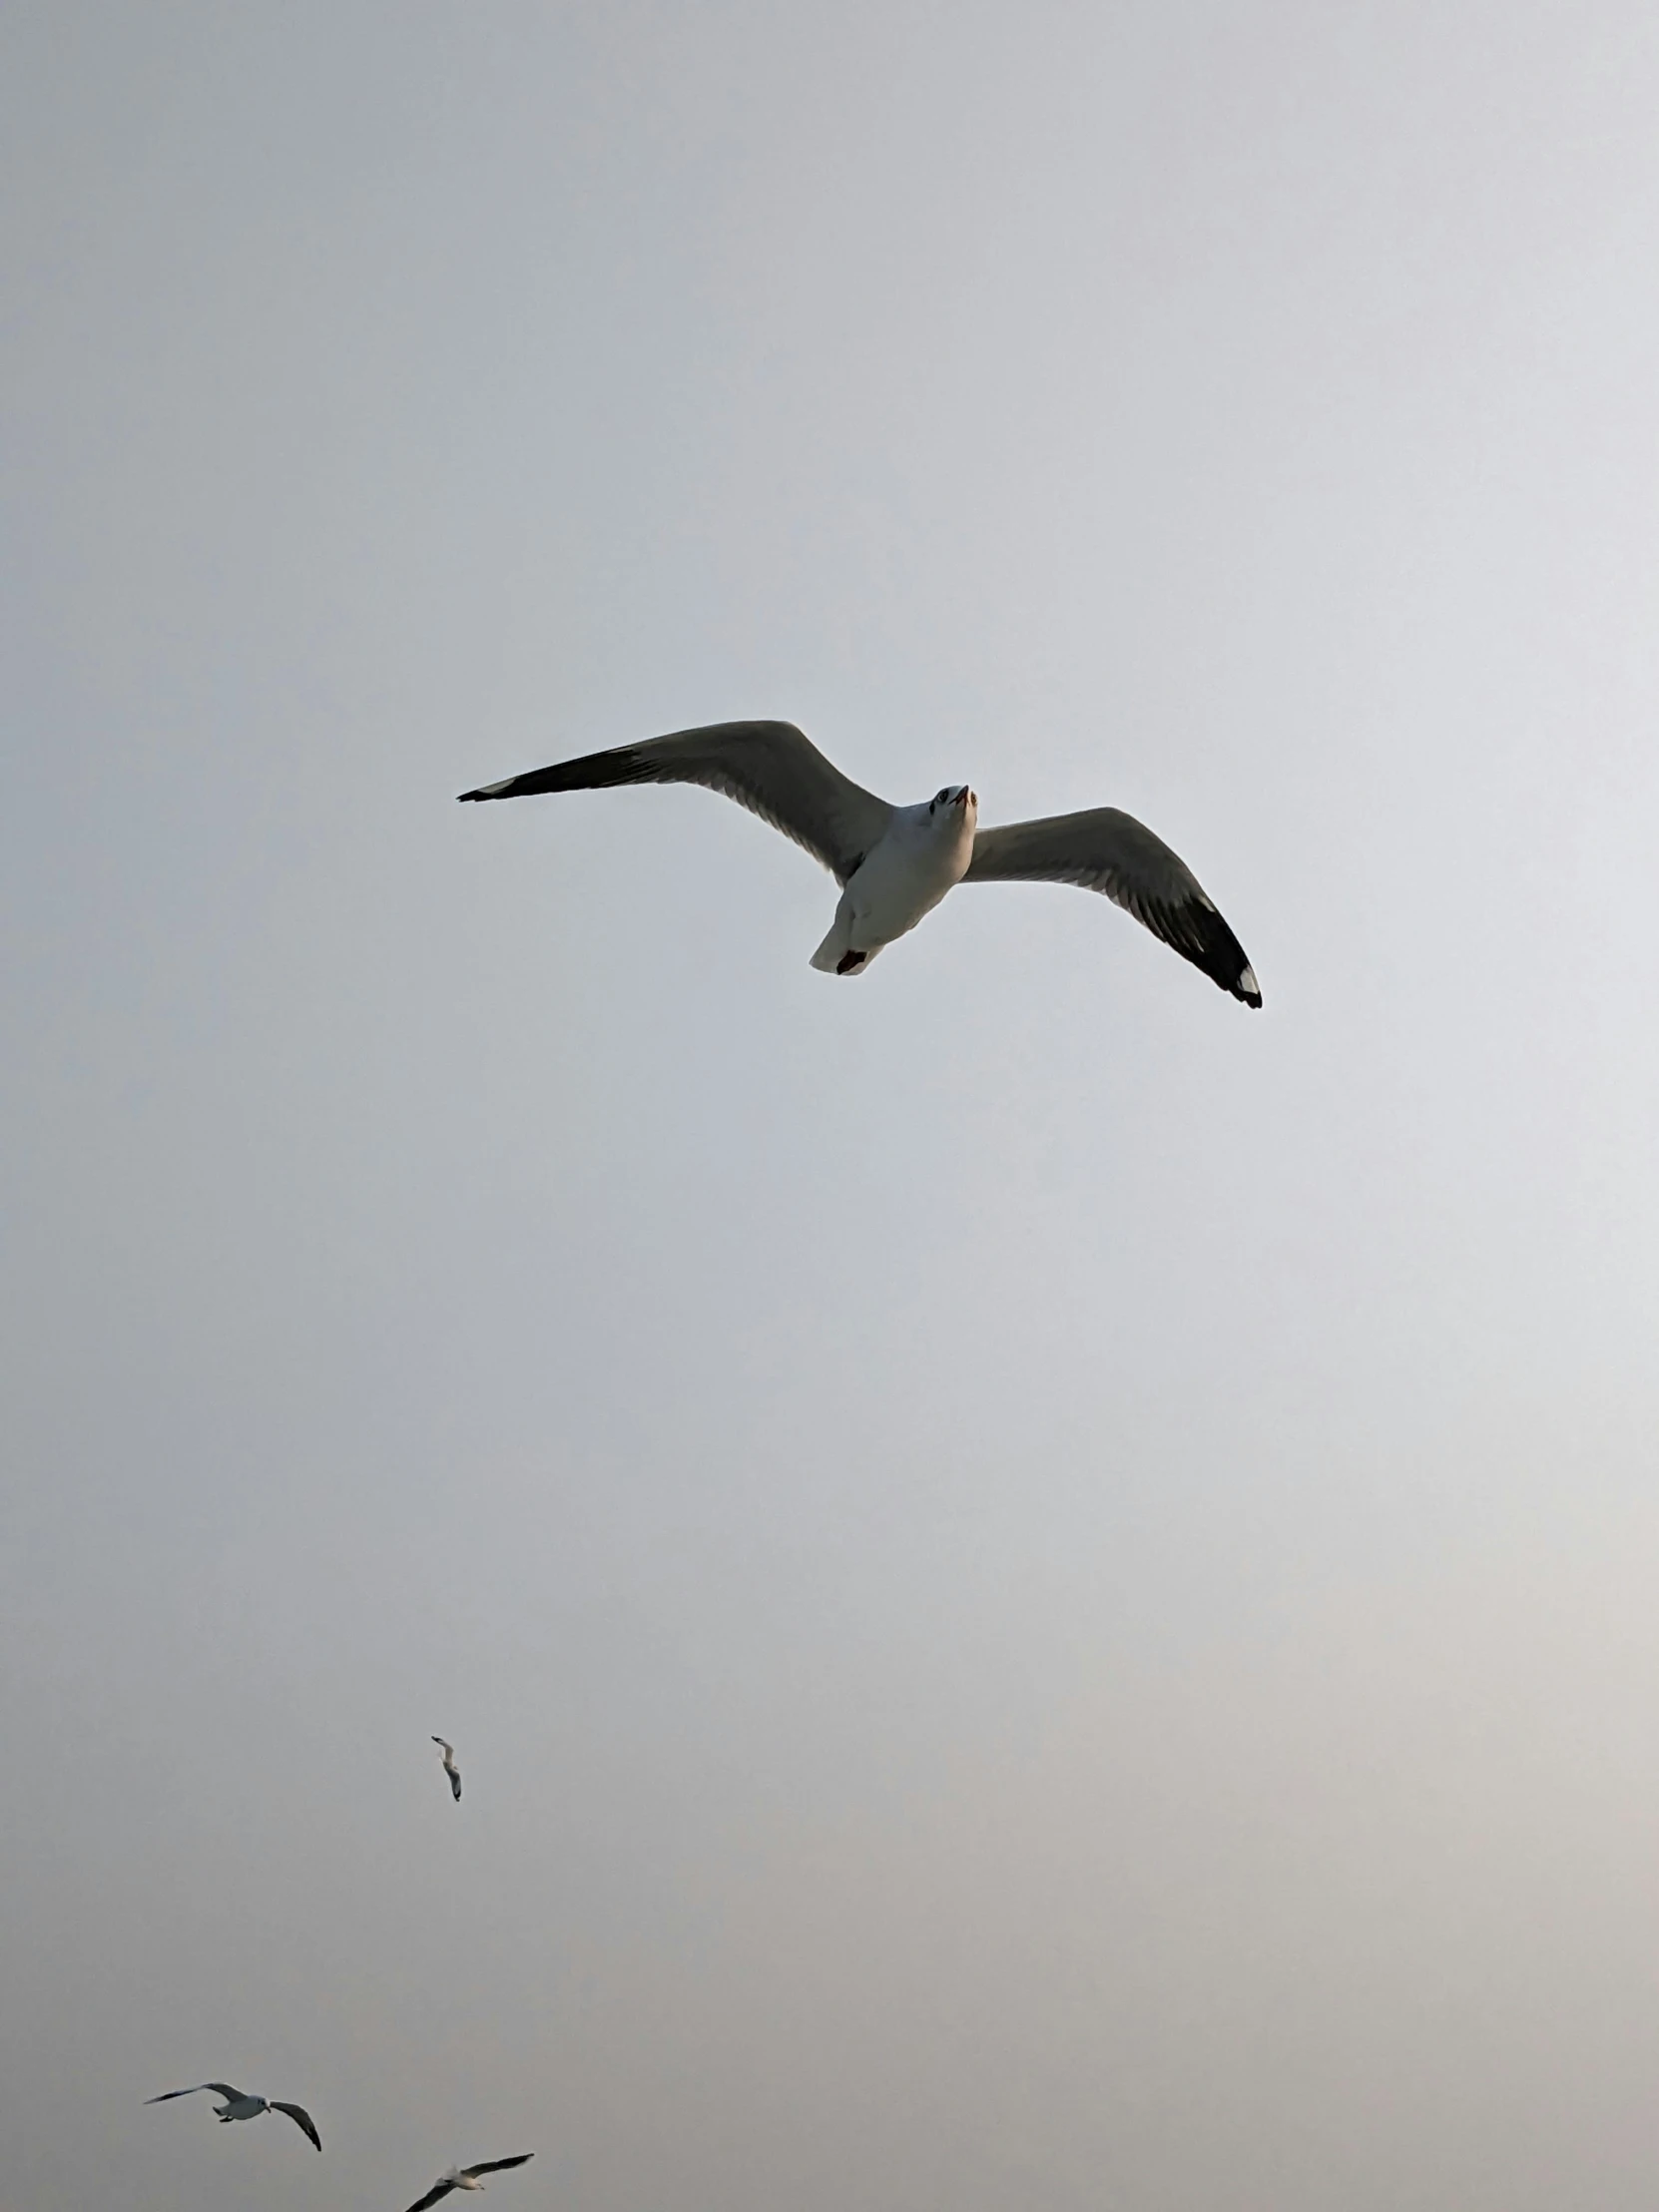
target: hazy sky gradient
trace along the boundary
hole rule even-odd
[[[1650,2207],[1659,2178],[1659,20],[1646,5],[691,6],[82,7],[13,5],[0,38],[5,426],[0,589],[8,756],[0,824],[6,1483],[0,1535],[0,2202],[7,2212],[399,2212],[447,2162],[536,2149],[497,2212],[1533,2212]],[[1249,948],[1268,1002],[1252,1016],[1100,900],[1041,885],[964,889],[853,986],[809,971],[835,886],[785,841],[703,792],[622,792],[459,811],[455,792],[568,753],[748,714],[799,720],[852,776],[901,802],[971,779],[987,822],[1111,802],[1141,815],[1190,860]],[[145,2096],[214,2074],[311,2107],[326,2156],[277,2119],[232,2129]],[[450,1804],[430,1732],[455,1740],[467,1796]]]

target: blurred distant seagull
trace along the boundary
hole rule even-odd
[[[477,2177],[484,2174],[521,2166],[535,2155],[531,2153],[493,2161],[480,2162],[465,2169],[453,2168],[438,2180],[424,2196],[408,2208],[408,2212],[423,2212],[452,2191],[481,2191],[484,2185]]]
[[[703,727],[579,758],[460,794],[469,803],[652,782],[700,784],[739,802],[815,855],[843,886],[833,921],[811,965],[838,975],[859,974],[881,948],[911,929],[961,880],[1028,879],[1066,882],[1104,893],[1234,996],[1254,1007],[1262,1003],[1256,977],[1237,938],[1185,863],[1139,821],[1108,807],[978,830],[976,795],[965,785],[943,787],[929,802],[894,808],[846,779],[793,724],[760,720]]]
[[[163,2094],[144,2101],[151,2103],[165,2101],[207,2090],[224,2097],[227,2101],[217,2108],[217,2116],[222,2123],[251,2119],[268,2111],[281,2112],[291,2118],[320,2152],[322,2146],[315,2125],[307,2112],[298,2105],[246,2093],[227,2083],[211,2082]]]
[[[440,1747],[442,1755],[441,1764],[449,1780],[454,1800],[459,1803],[462,1792],[461,1776],[455,1762],[453,1747],[444,1739],[434,1736],[431,1740]]]

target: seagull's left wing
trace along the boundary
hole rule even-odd
[[[322,2148],[317,2130],[309,2114],[296,2104],[273,2099],[270,2103],[270,2109],[283,2113],[295,2122],[318,2150]]]
[[[771,720],[706,726],[556,764],[458,795],[469,802],[650,783],[697,783],[738,802],[812,853],[843,883],[890,826],[893,809],[846,777],[794,725]]]
[[[978,830],[965,880],[1029,879],[1067,882],[1105,894],[1233,995],[1254,1008],[1263,1003],[1257,980],[1238,939],[1186,864],[1147,828],[1123,812],[1109,807]]]
[[[514,2168],[530,2161],[534,2154],[530,2153],[492,2161],[480,2162],[462,2170],[472,2179],[484,2174]]]
[[[453,2190],[454,2184],[446,2178],[438,2182],[420,2199],[406,2210],[408,2212],[425,2212]]]

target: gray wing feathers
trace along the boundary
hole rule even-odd
[[[231,2085],[220,2082],[210,2082],[166,2093],[144,2101],[148,2103],[164,2101],[204,2091],[212,2091],[229,2100],[241,2099],[243,2092]]]
[[[1022,879],[1063,881],[1103,893],[1232,994],[1254,1007],[1263,1003],[1256,977],[1239,941],[1187,865],[1145,826],[1120,810],[1105,808],[978,830],[966,881]]]
[[[301,2106],[279,2100],[270,2100],[270,2110],[283,2113],[295,2122],[318,2150],[322,2148],[317,2130],[310,2116]]]
[[[529,2153],[492,2161],[480,2162],[463,2170],[470,2177],[475,2178],[483,2174],[515,2168],[530,2161],[534,2154]]]
[[[654,782],[699,784],[738,802],[819,858],[842,883],[885,832],[893,809],[842,775],[795,725],[759,720],[706,726],[556,764],[459,795],[463,801],[481,801]]]
[[[407,2212],[427,2212],[427,2208],[435,2204],[452,2191],[453,2184],[447,2181],[440,2181],[411,2206],[407,2208]]]

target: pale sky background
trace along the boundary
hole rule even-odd
[[[677,5],[78,6],[11,6],[0,46],[4,333],[4,1505],[0,1634],[0,2203],[6,2212],[399,2212],[448,2161],[536,2150],[497,2212],[1646,2212],[1659,2188],[1659,14],[1610,4]],[[1253,1016],[1100,900],[1037,885],[963,890],[854,985],[809,971],[835,886],[780,837],[702,792],[626,792],[459,811],[455,792],[569,753],[752,714],[798,719],[851,775],[902,802],[971,779],[987,821],[1118,803],[1187,856],[1245,941],[1268,1002]],[[312,2108],[323,2159],[286,2124],[141,2100],[214,2074]],[[467,1796],[449,1803],[430,1733],[458,1744]]]

